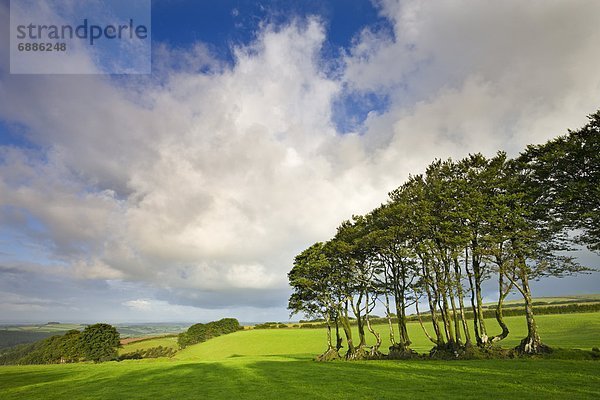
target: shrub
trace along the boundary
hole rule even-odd
[[[138,350],[134,352],[124,354],[119,357],[119,361],[123,360],[136,359],[149,358],[170,357],[175,356],[176,350],[167,347],[159,346],[157,347],[153,347],[151,348]]]
[[[103,324],[101,323],[87,326],[81,334],[81,344],[84,357],[88,360],[99,362],[117,359],[117,350],[120,345],[119,341],[120,336],[116,328],[108,324]]]
[[[181,349],[193,344],[200,343],[217,336],[234,332],[243,329],[235,318],[225,318],[218,321],[215,321],[204,324],[200,323],[192,325],[187,331],[178,335],[178,344]]]

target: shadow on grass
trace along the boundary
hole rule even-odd
[[[267,357],[252,361],[237,357],[225,362],[187,363],[161,363],[147,364],[133,362],[100,366],[88,365],[66,371],[56,368],[22,370],[20,374],[4,373],[0,368],[0,399],[180,399],[235,399],[294,398],[353,399],[442,398],[600,398],[600,363],[584,361],[538,360],[495,360],[446,362],[382,361],[320,363],[304,360],[272,360]]]

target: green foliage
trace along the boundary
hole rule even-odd
[[[176,354],[176,350],[172,348],[160,346],[137,350],[133,352],[121,354],[118,359],[121,360],[138,359],[149,358],[172,357]]]
[[[81,333],[76,330],[72,330],[63,335],[56,335],[31,344],[18,346],[4,352],[0,357],[0,364],[49,364],[78,362],[83,356],[82,350]]]
[[[277,329],[288,328],[288,325],[278,322],[267,322],[263,323],[254,325],[254,329]]]
[[[57,334],[61,334],[65,332],[39,332],[16,330],[0,330],[0,350],[6,348],[12,347],[17,345],[31,343],[44,339]]]
[[[218,321],[215,321],[204,324],[200,323],[192,325],[187,331],[178,335],[178,343],[180,348],[182,349],[194,344],[201,343],[218,336],[234,332],[242,329],[237,319],[231,318],[225,318]]]
[[[556,229],[578,229],[584,233],[577,238],[580,243],[596,251],[600,250],[600,110],[589,116],[589,122],[583,127],[541,145],[529,145],[518,159],[526,173],[525,177],[527,185],[530,187],[539,217],[549,226]]]
[[[545,348],[537,331],[534,317],[530,281],[548,276],[557,277],[589,272],[590,268],[579,265],[566,251],[573,250],[568,231],[578,229],[583,231],[579,241],[598,251],[600,246],[600,110],[583,129],[539,146],[530,146],[518,159],[509,159],[503,151],[488,159],[481,154],[472,154],[461,160],[434,160],[421,175],[410,176],[406,182],[390,193],[390,200],[365,215],[356,215],[340,224],[334,237],[327,242],[314,244],[296,256],[288,278],[293,291],[287,304],[293,314],[301,312],[308,317],[323,317],[330,328],[333,321],[343,328],[347,347],[346,359],[354,359],[365,351],[365,327],[377,338],[369,325],[369,315],[379,301],[391,323],[391,308],[395,307],[397,328],[390,325],[389,334],[402,350],[411,345],[406,326],[406,310],[412,304],[427,302],[433,326],[432,333],[426,333],[435,346],[469,346],[474,343],[482,348],[506,338],[510,333],[503,319],[503,301],[513,291],[523,296],[528,325],[527,336],[519,347],[522,352],[539,353]],[[482,283],[493,277],[497,279],[498,303],[494,311],[501,333],[492,336],[483,320],[491,314],[483,308]],[[358,327],[358,341],[351,336],[349,311],[353,313]],[[470,334],[464,314],[473,319],[474,335]],[[370,350],[371,355],[378,355],[380,339]],[[328,348],[332,347],[331,333],[327,333]],[[504,315],[514,315],[516,310],[507,310]],[[470,312],[466,299],[470,295]],[[594,306],[580,310],[594,310]]]
[[[82,351],[85,359],[96,362],[108,361],[117,359],[117,350],[120,345],[120,336],[116,328],[108,324],[100,323],[86,327],[82,333],[80,338]]]

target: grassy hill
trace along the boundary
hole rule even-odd
[[[569,304],[581,304],[600,303],[600,294],[585,294],[581,295],[577,295],[545,297],[538,297],[534,298],[534,303],[540,305],[557,306]],[[505,306],[513,306],[524,305],[522,297],[517,299],[509,300],[504,301]],[[496,308],[496,302],[486,303],[483,307]]]
[[[134,360],[117,363],[0,367],[0,398],[4,400],[19,399],[179,399],[184,398],[231,399],[298,398],[349,399],[448,398],[480,399],[511,398],[579,399],[600,398],[600,361],[541,359],[452,361],[378,361],[317,363],[310,359],[324,350],[325,331],[321,329],[275,329],[271,330],[246,330],[223,336],[187,348],[170,359]],[[589,349],[595,346],[600,347],[600,313],[539,316],[540,331],[545,342],[553,346]],[[521,317],[506,318],[512,332],[504,346],[514,346],[524,333],[525,327]],[[431,346],[419,332],[419,325],[409,324],[416,350],[427,351]],[[125,345],[157,347],[159,338]],[[386,339],[386,325],[376,327]],[[494,320],[488,324],[495,327]]]
[[[232,357],[264,355],[267,350],[269,355],[287,355],[291,354],[309,356],[318,354],[325,349],[325,329],[276,329],[274,330],[256,330],[242,331],[232,334],[212,339],[204,343],[187,348],[177,353],[176,358],[182,360],[219,360]],[[600,313],[584,313],[580,314],[543,315],[536,317],[544,342],[554,347],[585,349],[589,350],[593,347],[600,347]],[[526,325],[523,317],[506,317],[506,323],[511,328],[511,333],[508,338],[501,342],[502,346],[514,348],[526,334]],[[433,345],[424,335],[418,323],[409,323],[408,327],[413,349],[422,353],[429,351]],[[381,334],[383,342],[382,349],[386,353],[389,346],[389,337],[387,325],[376,325],[375,329]],[[496,322],[492,320],[486,320],[487,326],[491,327],[491,334],[500,333]],[[369,345],[374,342],[372,336],[367,332]]]
[[[123,345],[123,347],[119,350],[119,354],[131,353],[140,350],[148,349],[161,346],[167,348],[178,349],[177,336],[170,335],[172,336],[165,336],[147,339],[144,339]]]

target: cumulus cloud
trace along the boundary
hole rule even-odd
[[[247,306],[284,309],[287,294],[286,277],[295,254],[315,241],[328,240],[341,220],[375,207],[410,173],[419,173],[435,157],[461,157],[478,150],[491,154],[500,148],[514,153],[530,142],[539,142],[584,124],[586,114],[595,111],[600,90],[600,28],[593,20],[600,10],[599,2],[502,2],[492,3],[381,1],[381,12],[393,25],[395,34],[366,30],[359,35],[333,74],[324,67],[331,64],[320,51],[327,34],[320,19],[295,20],[283,26],[265,26],[253,43],[235,48],[233,66],[217,60],[201,42],[187,51],[159,45],[155,53],[155,75],[152,79],[69,76],[8,76],[6,50],[1,51],[0,118],[23,127],[29,147],[0,146],[0,218],[4,240],[35,243],[43,249],[38,268],[44,274],[41,258],[58,263],[54,273],[83,281],[138,282],[153,292],[119,300],[119,307],[136,310],[167,310],[165,304],[215,309]],[[355,132],[341,134],[333,122],[334,105],[349,95],[369,95],[389,96],[388,108],[371,112]],[[15,268],[23,268],[19,254],[0,255]]]
[[[151,301],[143,299],[138,299],[134,300],[130,300],[123,303],[123,305],[124,305],[134,310],[139,311],[148,311],[152,309],[151,305]]]

